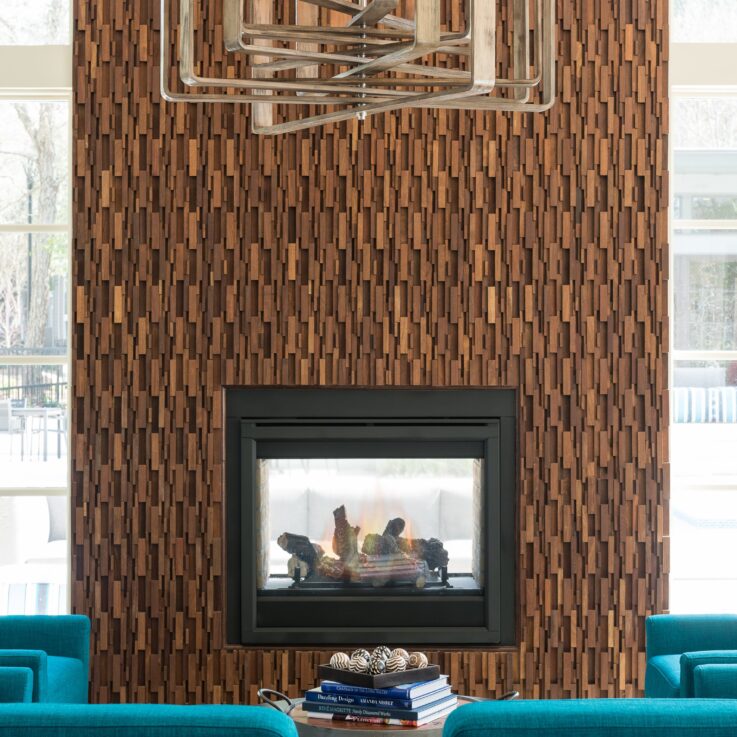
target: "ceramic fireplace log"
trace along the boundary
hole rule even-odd
[[[351,575],[350,570],[346,568],[345,564],[339,560],[325,555],[318,563],[317,568],[317,574],[326,578],[338,581],[346,578],[350,579]]]
[[[408,555],[412,555],[425,561],[430,570],[437,570],[441,568],[447,567],[449,560],[449,555],[442,542],[436,538],[425,539],[421,538],[413,539],[398,538],[397,540],[400,550]]]
[[[395,555],[401,552],[398,542],[399,537],[405,529],[405,520],[398,517],[390,520],[387,524],[384,531],[381,535],[372,533],[365,536],[362,548],[362,553],[369,555]]]
[[[397,538],[403,533],[406,524],[404,519],[398,517],[390,520],[387,524],[383,533],[383,536],[389,536]]]
[[[324,557],[324,551],[322,547],[315,543],[311,542],[307,536],[285,532],[281,534],[277,540],[278,545],[284,550],[302,560],[308,567],[310,573],[314,573],[317,569],[319,561]]]
[[[362,553],[369,555],[395,555],[401,553],[395,536],[385,534],[381,535],[372,533],[367,535],[364,539],[362,547]]]
[[[429,570],[438,570],[448,566],[449,556],[442,541],[436,538],[425,539],[421,538],[414,539],[401,537],[406,525],[405,520],[399,517],[389,520],[382,535],[372,534],[366,536],[363,543],[362,552],[371,555],[386,555],[400,552],[425,561]]]
[[[361,528],[351,526],[348,521],[345,506],[342,505],[333,511],[335,522],[335,529],[332,542],[333,551],[345,564],[351,564],[358,557],[358,534]]]

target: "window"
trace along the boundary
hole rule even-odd
[[[671,0],[671,36],[674,43],[725,43],[737,42],[737,4],[732,0]]]
[[[0,615],[68,612],[69,527],[69,409],[70,205],[71,21],[69,0],[4,0],[0,7],[0,470]]]
[[[672,0],[672,19],[671,162],[673,205],[671,212],[671,424],[671,563],[670,610],[674,612],[716,612],[737,610],[737,453],[737,227],[737,4],[727,0]]]
[[[71,39],[70,0],[4,0],[0,9],[0,46],[15,45],[35,46],[48,45],[69,45]]]

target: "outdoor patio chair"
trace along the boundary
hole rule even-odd
[[[23,432],[24,428],[21,419],[13,416],[12,411],[12,400],[0,400],[0,433],[7,433],[9,436],[9,453],[12,454],[13,442],[13,436],[18,434],[21,435],[21,451],[23,454]]]

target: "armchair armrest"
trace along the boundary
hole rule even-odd
[[[32,700],[32,692],[34,680],[33,672],[30,668],[22,667],[0,667],[0,703],[30,703]]]
[[[717,650],[684,653],[680,658],[681,668],[680,693],[681,697],[694,697],[695,693],[694,680],[694,671],[698,666],[713,665],[722,665],[732,664],[737,666],[737,649],[721,651]]]
[[[694,667],[694,694],[696,698],[737,699],[737,664],[705,664]]]
[[[44,651],[47,655],[75,658],[82,662],[86,671],[89,667],[90,621],[86,616],[75,615],[55,616],[0,616],[0,650],[21,648]]]
[[[648,659],[658,655],[675,654],[696,651],[737,649],[737,615],[656,615],[648,617],[646,621],[646,650]]]
[[[44,651],[36,650],[6,649],[8,650],[0,650],[0,672],[6,668],[26,668],[32,672],[32,701],[37,702],[41,701],[47,689],[48,674],[47,669],[47,656]]]

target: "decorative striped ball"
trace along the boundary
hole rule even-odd
[[[362,657],[369,661],[371,654],[365,649],[357,649],[351,654],[351,658],[358,657]]]
[[[420,652],[414,652],[410,654],[408,662],[409,667],[413,669],[426,667],[428,665],[428,661],[427,657],[424,653]]]
[[[368,673],[371,675],[378,675],[385,672],[386,668],[386,662],[384,658],[372,656],[369,662],[368,667]]]
[[[386,662],[386,672],[397,672],[406,670],[407,665],[407,661],[400,655],[392,655]]]
[[[410,660],[409,659],[409,655],[407,651],[402,648],[399,648],[395,649],[391,652],[390,657],[396,655],[398,655],[402,657],[406,661]]]
[[[330,658],[330,666],[337,669],[344,670],[348,670],[350,663],[350,657],[346,653],[342,652],[337,652]]]
[[[368,671],[369,663],[368,659],[360,655],[356,656],[354,655],[350,660],[349,667],[349,671],[357,673],[365,673]]]
[[[391,656],[392,652],[390,648],[384,645],[380,645],[373,650],[372,655],[373,658],[380,658],[383,660],[387,660]]]

